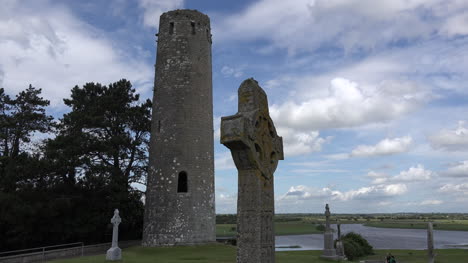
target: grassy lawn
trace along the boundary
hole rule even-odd
[[[375,250],[376,255],[369,256],[364,259],[384,259],[388,252],[394,255],[398,262],[411,263],[428,263],[427,251],[423,250]],[[468,250],[460,249],[444,249],[442,250],[436,250],[436,254],[437,254],[435,262],[438,263],[460,263],[467,262],[468,254]]]
[[[236,248],[232,246],[217,244],[212,245],[177,247],[155,248],[134,247],[123,250],[123,258],[122,262],[135,263],[152,263],[156,262],[173,263],[192,263],[196,262],[201,263],[236,263]],[[321,251],[291,251],[287,252],[276,252],[276,263],[299,263],[310,262],[321,263],[332,262],[326,260],[320,259]],[[382,259],[390,251],[399,261],[407,263],[427,263],[426,251],[402,250],[377,250],[375,255],[367,257],[366,259]],[[468,250],[463,250],[451,249],[449,250],[437,250],[438,255],[436,259],[436,263],[465,263],[468,256]],[[54,263],[105,263],[105,255],[98,255],[93,256],[71,259],[52,261]]]
[[[154,248],[134,247],[123,250],[122,262],[135,263],[152,263],[156,262],[173,263],[236,263],[236,247],[217,244],[213,245],[180,247],[158,248]],[[306,262],[327,263],[331,261],[320,259],[321,251],[299,251],[295,252],[276,252],[276,263],[302,263]],[[79,258],[50,261],[54,263],[108,263],[105,259],[105,255],[98,255]]]
[[[324,233],[316,230],[316,225],[312,224],[308,224],[299,222],[292,223],[275,223],[275,235],[291,235]],[[237,233],[235,227],[237,226],[234,224],[216,224],[216,234],[218,237],[229,236],[236,236]]]
[[[364,224],[365,226],[385,228],[391,228],[414,229],[427,229],[427,222],[413,221],[392,221],[388,222],[369,222]],[[441,221],[439,222],[437,221],[433,223],[433,228],[436,230],[447,230],[468,231],[468,224],[465,222],[453,222]]]

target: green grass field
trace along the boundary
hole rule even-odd
[[[176,247],[154,248],[134,247],[123,250],[123,258],[121,262],[136,263],[152,263],[156,262],[173,263],[232,263],[236,262],[236,248],[232,246],[217,244],[211,245]],[[310,262],[321,263],[332,262],[326,260],[320,259],[321,251],[291,251],[287,252],[276,252],[276,263],[301,263]],[[377,250],[375,255],[370,256],[363,259],[382,259],[389,252],[396,256],[398,262],[411,263],[423,263],[427,262],[426,251],[398,250]],[[436,250],[437,255],[436,263],[466,263],[468,256],[468,250],[463,250],[452,249],[448,250]],[[92,256],[71,259],[51,261],[54,263],[106,263],[104,254]],[[358,260],[353,262],[360,262]]]
[[[317,230],[316,225],[298,222],[293,222],[289,223],[275,223],[275,235],[290,235],[307,234],[324,233]],[[237,232],[236,231],[236,224],[216,224],[216,236],[221,237],[236,236]]]
[[[427,251],[423,250],[375,250],[376,255],[369,256],[364,259],[384,259],[388,252],[396,257],[397,262],[410,263],[428,263]],[[467,262],[468,258],[468,250],[462,249],[444,249],[442,250],[436,250],[436,258],[435,263],[460,263]]]

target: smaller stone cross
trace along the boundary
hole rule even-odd
[[[336,250],[337,258],[339,259],[343,259],[344,261],[345,257],[344,248],[343,243],[341,239],[341,225],[339,219],[336,220],[337,227],[337,231],[338,231],[337,235]]]
[[[433,231],[433,227],[432,222],[428,222],[427,236],[428,248],[428,262],[430,263],[434,263],[435,258],[434,249]]]
[[[330,217],[331,213],[330,212],[329,206],[327,203],[325,209],[326,224],[326,228],[324,234],[324,248],[323,253],[321,257],[324,258],[336,260],[338,259],[336,251],[334,247],[334,243],[333,234],[332,230],[330,226]]]
[[[341,240],[341,223],[340,225],[338,218],[337,220],[337,228],[338,234],[337,232],[338,238],[337,236],[338,240]]]
[[[118,227],[121,222],[121,219],[119,215],[119,210],[115,208],[114,215],[111,219],[111,223],[113,224],[113,232],[112,243],[112,247],[118,247]]]
[[[117,260],[121,260],[121,250],[118,246],[118,227],[121,222],[121,219],[119,215],[119,210],[115,208],[114,215],[111,219],[111,223],[113,224],[112,247],[107,251],[106,258],[106,260],[114,261]]]

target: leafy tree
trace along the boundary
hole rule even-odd
[[[123,79],[117,82],[104,86],[98,83],[87,83],[81,88],[75,86],[72,90],[71,98],[63,100],[73,111],[63,116],[59,138],[63,140],[74,140],[76,145],[77,137],[79,141],[79,148],[73,150],[73,154],[81,156],[80,162],[86,166],[85,171],[104,176],[123,189],[130,189],[129,184],[136,182],[142,182],[147,168],[147,149],[149,137],[151,118],[151,101],[147,99],[144,103],[138,104],[139,98],[129,81]]]
[[[72,89],[70,98],[64,100],[65,104],[71,108],[70,112],[64,115],[57,127],[57,136],[46,143],[45,150],[45,155],[55,174],[55,180],[62,190],[84,198],[69,197],[81,211],[79,231],[80,240],[90,240],[93,242],[104,242],[106,237],[102,229],[107,225],[114,209],[118,207],[121,212],[123,220],[121,227],[122,238],[137,238],[141,232],[143,215],[142,193],[130,185],[134,183],[142,183],[146,175],[148,158],[147,151],[149,140],[151,117],[151,101],[147,100],[139,104],[139,96],[129,81],[124,79],[117,82],[104,86],[98,83],[88,83],[81,87],[76,86]],[[109,218],[101,215],[109,213]]]
[[[368,241],[359,234],[352,232],[350,232],[345,235],[341,239],[343,243],[345,255],[349,260],[353,260],[360,257],[374,254],[373,249],[373,248],[368,242]],[[338,240],[335,240],[335,247],[336,245],[336,241]]]
[[[0,137],[2,146],[0,152],[0,190],[5,191],[15,191],[29,180],[32,180],[32,175],[39,171],[29,169],[28,160],[32,155],[25,146],[33,146],[29,143],[36,132],[45,133],[51,131],[53,117],[46,114],[45,109],[49,104],[49,101],[40,97],[41,89],[36,89],[30,85],[26,90],[19,92],[13,100],[5,94],[4,89],[0,89]]]
[[[38,132],[43,133],[51,131],[53,118],[44,111],[50,102],[40,97],[41,89],[36,89],[30,85],[26,90],[19,92],[13,100],[5,93],[4,89],[0,89],[0,220],[0,232],[3,236],[0,240],[0,249],[13,249],[26,246],[31,243],[42,242],[47,235],[43,235],[39,229],[35,227],[37,216],[41,214],[41,208],[47,206],[47,190],[50,186],[50,179],[45,161],[38,152],[32,152],[31,138]]]
[[[11,107],[11,101],[10,97],[6,94],[3,88],[0,88],[0,142],[2,146],[1,145],[0,152],[0,158],[8,154],[9,153],[8,140],[8,136],[7,138],[9,124],[10,120],[9,111]]]
[[[131,187],[133,182],[142,182],[146,174],[148,145],[151,114],[151,104],[149,100],[139,104],[139,96],[126,79],[106,86],[96,83],[87,83],[81,88],[77,86],[73,88],[69,99],[63,100],[72,110],[63,116],[59,123],[54,124],[51,117],[45,114],[45,109],[50,103],[40,97],[41,90],[30,87],[12,99],[0,88],[0,234],[0,251],[80,241],[90,243],[110,242],[111,232],[109,221],[115,208],[119,208],[123,221],[120,227],[120,238],[125,239],[133,239],[141,237],[143,213],[142,193]],[[47,140],[32,151],[28,148],[35,133],[55,131],[55,138]]]
[[[13,100],[4,94],[3,88],[0,92],[0,101],[2,105],[0,107],[1,123],[2,131],[1,136],[3,143],[2,156],[6,156],[14,158],[20,154],[22,144],[30,142],[31,138],[35,132],[45,133],[51,130],[53,117],[46,115],[45,108],[50,102],[40,97],[41,89],[37,89],[29,85],[29,88],[20,92]]]
[[[316,225],[316,230],[320,231],[321,232],[325,232],[326,228],[325,225],[321,224],[317,224],[319,225]]]

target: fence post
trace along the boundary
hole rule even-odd
[[[82,244],[81,249],[81,255],[83,258],[84,254],[84,244],[83,242],[82,242],[81,246]]]
[[[43,247],[42,250],[42,262],[45,262],[45,247]]]

